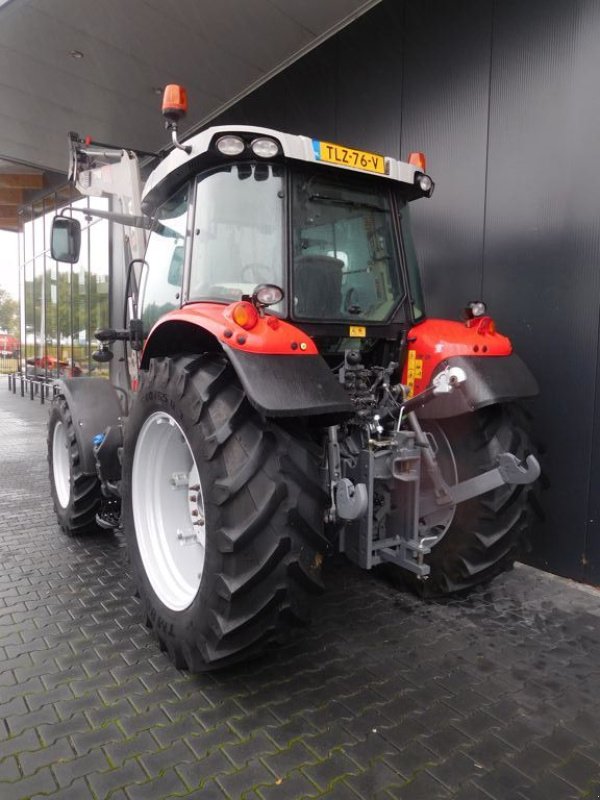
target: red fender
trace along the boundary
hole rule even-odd
[[[488,316],[461,322],[437,319],[428,319],[413,327],[409,332],[407,357],[403,372],[402,383],[410,388],[410,396],[417,395],[429,386],[434,371],[441,362],[452,356],[467,356],[486,357],[511,356],[513,349],[509,338],[496,332],[493,320]]]
[[[232,317],[232,310],[236,304],[225,305],[217,303],[201,302],[190,304],[165,314],[153,327],[145,343],[144,352],[155,334],[165,323],[178,321],[192,324],[209,332],[222,344],[239,351],[268,355],[289,355],[298,356],[318,354],[318,350],[310,337],[298,328],[275,316],[266,313],[258,319],[256,326],[248,330],[235,323]]]
[[[164,315],[153,328],[145,344],[142,367],[156,354],[166,354],[170,345],[169,327],[178,325],[179,330],[173,330],[173,341],[190,333],[190,326],[195,327],[198,332],[211,335],[222,345],[252,405],[265,415],[275,417],[313,416],[332,425],[353,414],[353,406],[347,394],[307,334],[289,323],[269,314],[260,315],[249,330],[236,323],[232,317],[236,304],[226,305],[205,302],[191,304]]]

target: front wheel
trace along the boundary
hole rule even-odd
[[[404,575],[409,584],[423,596],[434,597],[469,590],[488,581],[512,565],[515,559],[524,548],[530,516],[531,485],[505,485],[457,505],[454,514],[443,520],[446,530],[442,538],[424,559],[431,569],[428,578],[422,582],[411,575]],[[523,461],[533,450],[527,428],[527,421],[522,410],[515,403],[490,406],[469,414],[433,422],[423,426],[437,443],[438,457],[447,481],[452,474],[462,481],[494,468],[498,454],[509,451]],[[440,530],[432,529],[434,535]]]
[[[125,430],[123,457],[123,519],[134,576],[150,627],[177,667],[198,671],[227,665],[261,652],[271,642],[283,639],[291,627],[308,622],[311,596],[321,589],[320,567],[327,542],[322,533],[323,508],[327,498],[319,483],[318,460],[309,443],[267,420],[252,408],[225,356],[210,355],[154,359],[144,377]]]
[[[48,424],[48,458],[52,500],[58,521],[64,532],[70,535],[77,535],[85,533],[96,533],[102,530],[96,523],[96,515],[100,509],[102,497],[99,479],[95,476],[82,473],[80,455],[71,410],[64,396],[59,394],[53,399]]]

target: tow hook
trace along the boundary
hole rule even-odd
[[[333,490],[337,512],[337,517],[344,520],[355,520],[363,516],[366,512],[368,508],[368,493],[366,485],[362,483],[353,484],[348,478],[342,478],[335,483]]]
[[[338,426],[329,426],[328,431],[328,464],[331,504],[325,515],[325,522],[333,523],[340,519],[349,521],[358,519],[366,513],[369,504],[368,491],[366,485],[362,483],[354,484],[350,479],[342,477],[341,461],[338,438]]]

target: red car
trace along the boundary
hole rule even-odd
[[[5,333],[0,333],[0,356],[16,358],[19,356],[20,350],[20,341],[15,337]]]

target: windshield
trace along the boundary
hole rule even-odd
[[[353,322],[384,322],[401,299],[400,268],[393,237],[393,226],[389,190],[383,184],[356,180],[348,177],[348,173],[340,171],[340,174],[302,173],[295,175],[293,181],[293,313],[295,317],[314,320],[347,320]]]
[[[236,301],[244,294],[251,295],[257,284],[270,283],[284,287],[284,237],[283,232],[284,206],[283,169],[277,165],[244,163],[225,167],[201,177],[197,185],[189,300]],[[281,310],[278,304],[272,310]]]

